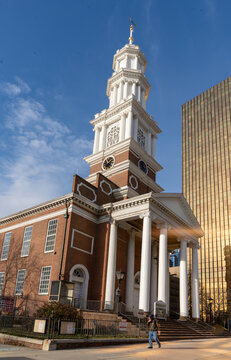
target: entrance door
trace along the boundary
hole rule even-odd
[[[77,308],[86,308],[87,299],[88,281],[89,277],[87,269],[82,265],[77,265],[71,269],[70,276],[70,281],[74,283],[73,300],[73,305]]]
[[[74,306],[77,308],[81,308],[82,306],[82,301],[81,301],[83,297],[82,291],[83,289],[83,283],[78,281],[75,281],[73,278],[74,282],[74,291],[73,295],[74,301]]]

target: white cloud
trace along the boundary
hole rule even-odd
[[[22,93],[29,93],[31,89],[30,88],[27,83],[24,82],[21,78],[17,77],[15,78],[16,82],[17,83],[3,82],[3,80],[0,84],[0,91],[6,95],[10,97],[14,97],[21,94]]]
[[[0,85],[0,91],[11,97],[12,95],[12,97],[20,94],[21,92],[21,90],[19,86],[18,85],[7,82],[2,82]]]
[[[88,169],[88,165],[83,161],[83,157],[92,151],[92,141],[81,137],[76,137],[66,125],[62,124],[59,120],[55,119],[47,113],[45,106],[35,99],[22,94],[22,90],[17,94],[15,93],[14,97],[10,97],[6,106],[7,112],[4,118],[4,131],[0,136],[0,142],[4,143],[3,149],[4,153],[3,161],[0,164],[0,192],[0,216],[6,216],[13,212],[18,211],[61,195],[71,191],[72,180],[72,176],[78,168],[81,169],[80,177],[87,175]],[[21,80],[20,86],[24,88],[24,94],[30,87]],[[7,142],[7,150],[5,145]]]

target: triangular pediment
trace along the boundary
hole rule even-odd
[[[192,211],[188,203],[182,194],[178,193],[159,193],[157,194],[153,194],[154,197],[162,204],[173,212],[179,217],[187,223],[192,226],[195,226],[200,228],[200,225]]]

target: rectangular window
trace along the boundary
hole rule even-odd
[[[45,266],[47,267],[42,267],[40,281],[39,290],[39,294],[48,294],[49,286],[50,276],[51,270],[51,266]]]
[[[25,277],[26,270],[19,270],[17,276],[17,278],[15,290],[15,295],[21,295],[23,294],[23,290]]]
[[[58,220],[56,219],[52,220],[51,219],[48,223],[48,227],[46,241],[45,248],[45,252],[50,252],[54,250],[55,240],[56,236],[57,224]]]
[[[32,233],[32,226],[25,228],[23,241],[21,253],[21,257],[27,256],[29,255],[30,245]]]
[[[6,232],[4,239],[3,247],[2,249],[1,260],[7,260],[8,256],[9,249],[10,245],[11,236],[11,232],[7,233]]]
[[[4,272],[0,272],[0,295],[2,295],[2,291],[4,280]]]

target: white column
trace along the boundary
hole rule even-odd
[[[140,103],[141,101],[141,87],[139,83],[137,87],[138,88],[138,92],[137,99]]]
[[[125,293],[126,299],[125,301],[126,305],[126,309],[129,313],[133,311],[133,306],[134,278],[134,270],[135,250],[135,232],[134,230],[130,232],[130,234],[128,244],[127,263],[126,285],[126,295]]]
[[[110,107],[112,107],[114,105],[113,100],[114,102],[114,87],[111,88],[110,99]]]
[[[180,286],[180,317],[188,317],[188,290],[187,271],[187,241],[182,239],[183,240],[180,240]]]
[[[157,249],[157,245],[155,241],[152,246],[151,266],[151,285],[150,294],[151,292],[150,301],[150,311],[153,312],[152,310],[154,309],[154,303],[157,299],[157,271],[158,273],[157,264],[158,256]]]
[[[125,136],[126,139],[132,137],[132,127],[133,123],[132,125],[133,115],[131,110],[128,114],[126,121],[126,125]]]
[[[138,120],[137,116],[134,120],[134,126],[133,137],[137,142],[137,138],[138,126]]]
[[[146,109],[145,93],[145,92],[146,91],[142,90],[141,95],[141,103],[144,109]]]
[[[159,259],[158,280],[158,300],[165,302],[163,303],[167,303],[166,285],[167,277],[167,270],[166,272],[167,266],[166,262],[167,260],[167,226],[165,225],[160,229],[159,242]]]
[[[99,151],[103,150],[105,148],[106,134],[106,125],[103,125],[100,133],[100,138],[99,147]]]
[[[93,153],[99,152],[98,151],[99,147],[99,143],[100,129],[99,127],[95,127],[95,135],[94,140]]]
[[[114,107],[117,103],[117,87],[115,84],[113,94],[113,105]]]
[[[147,136],[147,152],[150,156],[151,154],[151,134],[149,130],[148,129]]]
[[[198,249],[195,247],[193,247],[192,250],[192,284],[191,282],[192,290],[192,318],[197,319],[201,318],[200,317],[200,312],[199,293],[199,284],[198,265]]]
[[[124,99],[127,99],[128,95],[128,81],[125,81],[124,90]]]
[[[116,64],[116,66],[115,67],[117,73],[119,70],[119,63],[117,59]]]
[[[125,68],[129,67],[128,66],[128,55],[126,55],[125,58]]]
[[[151,143],[151,155],[154,159],[156,155],[156,138],[153,134],[152,136]]]
[[[117,104],[119,104],[121,100],[122,88],[122,80],[119,84],[117,94]]]
[[[123,91],[124,85],[122,80],[120,83],[120,99],[119,101],[120,103],[123,98]]]
[[[139,304],[139,309],[141,309],[145,312],[149,312],[150,287],[150,283],[151,251],[151,225],[152,221],[150,212],[144,215],[143,220],[142,242],[141,249],[141,258],[140,277],[140,281]]]
[[[170,305],[170,290],[169,285],[170,287],[169,271],[169,254],[167,250],[166,270],[166,277],[167,275],[166,284],[166,311],[167,315],[169,315]]]
[[[136,55],[135,60],[135,69],[138,70],[138,57]]]
[[[134,81],[132,84],[132,93],[135,97],[136,93],[136,84]]]
[[[120,141],[124,140],[125,136],[125,123],[126,119],[125,114],[122,114],[120,122],[120,137],[119,141]]]
[[[108,251],[107,272],[106,280],[105,299],[105,308],[109,309],[113,309],[114,305],[114,301],[115,281],[116,261],[117,245],[117,225],[114,219],[111,223],[110,228],[109,247]]]

